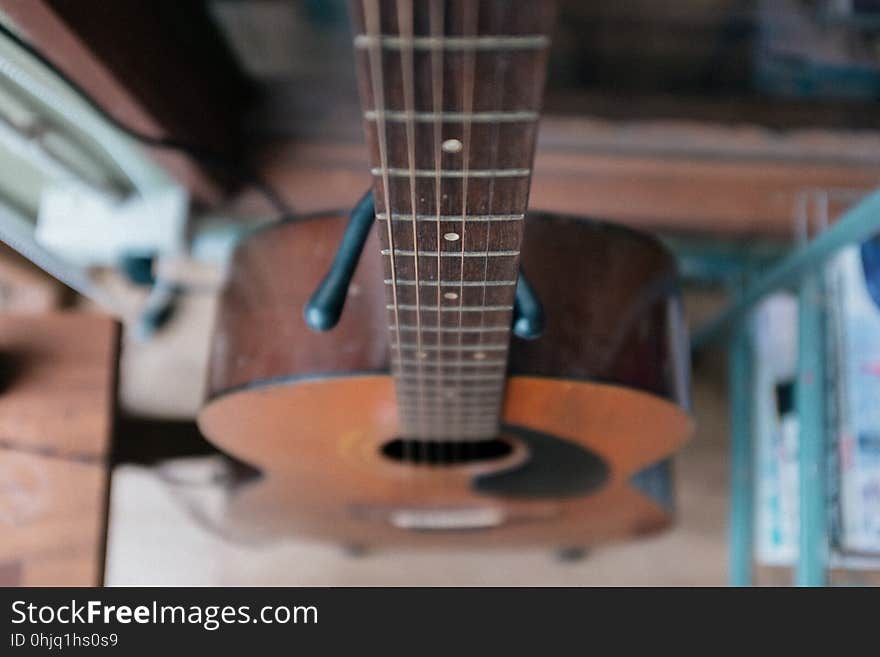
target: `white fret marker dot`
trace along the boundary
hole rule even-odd
[[[444,234],[444,239],[451,242],[454,242],[460,239],[460,235],[456,233],[452,232]]]
[[[447,139],[442,144],[442,150],[448,153],[458,153],[462,151],[463,145],[461,141],[457,139]]]
[[[421,359],[425,359],[428,358],[428,353],[423,351],[418,353],[418,357]]]
[[[473,358],[476,360],[482,360],[486,358],[486,354],[483,352],[478,352],[474,353]]]
[[[454,292],[448,292],[443,295],[445,299],[454,300],[458,298],[458,294]]]

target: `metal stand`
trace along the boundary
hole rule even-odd
[[[781,289],[797,289],[799,293],[798,350],[796,405],[799,421],[799,553],[794,581],[801,586],[820,586],[825,584],[829,557],[826,491],[826,464],[827,426],[825,416],[826,401],[825,344],[822,305],[824,297],[822,266],[842,247],[863,242],[880,231],[880,192],[875,192],[843,214],[835,223],[812,240],[800,246],[776,265],[739,288],[731,305],[696,333],[692,345],[696,350],[722,338],[729,338],[731,425],[731,489],[729,554],[730,562],[729,577],[731,586],[746,586],[752,583],[753,520],[754,492],[752,428],[751,343],[748,327],[752,309],[769,294]]]
[[[811,273],[804,277],[799,290],[798,345],[798,371],[796,391],[796,408],[799,419],[798,459],[799,463],[799,547],[795,581],[798,586],[823,586],[826,582],[825,572],[828,552],[825,484],[826,480],[825,441],[825,348],[822,304],[824,287],[821,274]]]
[[[730,440],[730,472],[731,492],[729,514],[729,581],[732,586],[749,586],[753,583],[752,560],[754,525],[754,480],[753,473],[754,467],[751,429],[752,425],[752,391],[751,387],[752,351],[750,330],[746,322],[740,322],[733,332],[729,354]]]

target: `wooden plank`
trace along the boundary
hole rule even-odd
[[[0,562],[16,564],[17,585],[30,586],[96,585],[102,582],[108,483],[108,468],[104,462],[81,462],[7,450],[0,450],[0,529],[4,533],[0,545]]]
[[[4,316],[0,319],[0,347],[4,368],[4,387],[0,393],[0,530],[5,538],[0,544],[0,579],[23,585],[94,585],[102,582],[110,447],[114,420],[118,330],[118,323],[104,315],[71,314]]]
[[[542,124],[530,203],[531,208],[598,217],[645,229],[658,229],[736,237],[759,236],[786,238],[792,235],[796,199],[803,190],[821,188],[873,189],[880,181],[880,133],[808,130],[779,133],[756,127],[737,127],[689,122],[646,122],[618,123],[579,118],[548,117]],[[289,141],[267,153],[263,171],[304,212],[351,206],[370,183],[365,148],[352,140],[332,142]]]
[[[109,452],[112,423],[112,410],[115,397],[115,365],[117,357],[118,325],[106,316],[58,313],[42,316],[21,315],[0,317],[0,352],[5,358],[6,388],[0,396],[0,446],[73,458],[104,459]]]

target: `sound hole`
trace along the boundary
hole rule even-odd
[[[384,456],[398,462],[417,465],[440,466],[450,466],[501,459],[509,455],[513,448],[509,442],[498,438],[490,440],[480,441],[430,441],[411,439],[396,439],[383,445],[381,451]]]

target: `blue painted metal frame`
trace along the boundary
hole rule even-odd
[[[798,334],[798,369],[795,401],[799,427],[798,454],[799,513],[798,560],[795,575],[795,583],[800,586],[821,586],[825,584],[828,547],[826,488],[826,426],[825,419],[826,399],[824,319],[824,282],[822,273],[811,272],[803,278],[799,289]]]
[[[696,350],[728,336],[730,329],[759,302],[767,295],[780,289],[797,286],[801,278],[807,273],[816,271],[841,248],[849,245],[864,242],[880,231],[880,191],[871,194],[841,216],[838,221],[811,241],[798,248],[750,285],[738,299],[719,315],[695,332],[692,344]]]
[[[729,546],[729,582],[731,586],[749,586],[753,583],[754,487],[754,452],[752,442],[752,348],[751,331],[748,321],[742,319],[734,329],[729,351],[730,441],[730,482],[731,490],[729,512],[728,542]]]
[[[748,322],[752,309],[769,294],[784,288],[797,288],[799,293],[797,414],[799,418],[799,501],[800,507],[799,554],[794,581],[800,586],[820,586],[826,583],[828,552],[826,490],[826,388],[822,266],[841,248],[866,241],[880,231],[880,194],[880,190],[868,196],[841,216],[838,221],[811,241],[799,247],[738,292],[730,306],[694,334],[691,347],[696,350],[725,337],[730,337],[731,468],[730,547],[730,584],[739,586],[752,584],[753,516],[754,497],[751,378],[752,356]]]

